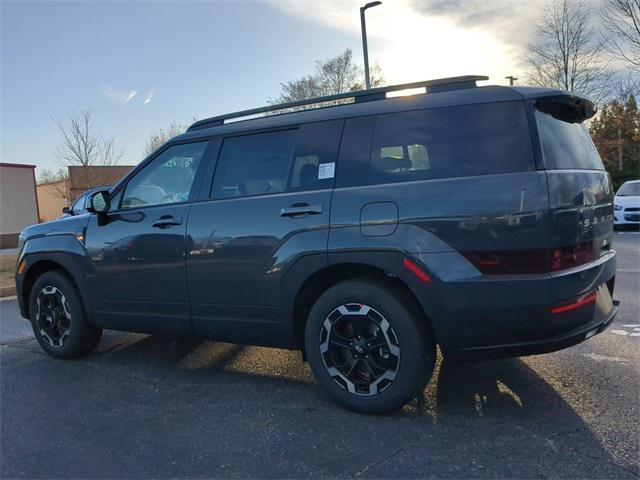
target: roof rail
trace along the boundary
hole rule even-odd
[[[333,102],[352,98],[354,104],[385,99],[388,92],[419,88],[424,87],[427,94],[460,89],[475,88],[477,81],[489,80],[488,76],[467,75],[402,84],[349,92],[262,107],[240,111],[201,120],[192,124],[187,131],[192,131],[221,125],[228,123],[252,119],[263,114],[271,113],[277,115],[302,111],[299,107],[322,104],[314,108],[323,108],[337,105]]]

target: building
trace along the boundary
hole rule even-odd
[[[40,222],[53,220],[61,215],[63,208],[71,205],[75,199],[88,189],[105,185],[113,185],[135,167],[130,165],[116,165],[114,166],[92,166],[88,167],[72,166],[67,167],[67,180],[61,181],[44,183],[37,185],[37,194],[40,207]]]
[[[0,163],[0,248],[9,248],[17,246],[19,233],[27,226],[38,223],[39,216],[38,201],[36,192],[35,171],[35,165]]]
[[[68,166],[68,186],[70,203],[74,200],[86,190],[104,185],[112,185],[118,182],[124,176],[136,166],[130,165],[116,165],[112,166],[91,166],[87,167],[77,166]]]
[[[39,221],[44,222],[53,220],[59,217],[62,213],[62,209],[70,205],[69,198],[68,182],[65,180],[37,184],[37,193],[39,208]]]

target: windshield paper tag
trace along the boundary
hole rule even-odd
[[[335,175],[335,161],[330,163],[323,163],[319,164],[318,171],[318,180],[333,178]]]

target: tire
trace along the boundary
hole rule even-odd
[[[311,309],[305,331],[305,349],[307,358],[316,379],[322,388],[333,400],[347,409],[362,413],[390,413],[404,406],[423,390],[433,371],[436,357],[435,344],[426,324],[427,320],[405,293],[386,284],[365,279],[344,281],[330,288],[322,294]]]
[[[65,359],[77,357],[87,354],[97,346],[103,331],[89,325],[79,292],[72,281],[65,275],[56,271],[50,271],[44,273],[36,279],[31,291],[29,302],[30,321],[36,338],[43,350],[53,357]]]

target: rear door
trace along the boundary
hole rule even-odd
[[[303,255],[319,255],[326,260],[330,206],[338,147],[343,124],[342,120],[316,123],[277,130],[246,133],[223,138],[208,199],[193,205],[190,215],[187,236],[189,247],[187,253],[188,282],[195,334],[230,340],[267,344],[279,343],[278,337],[285,334],[287,324],[280,314],[281,296],[280,286],[284,273]]]

